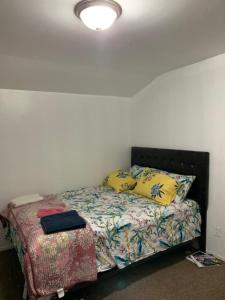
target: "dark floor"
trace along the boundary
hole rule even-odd
[[[178,252],[165,256],[123,272],[112,278],[109,278],[93,286],[83,290],[82,295],[87,300],[170,300],[225,300],[225,265],[218,267],[198,268],[190,262],[184,259],[184,253]],[[0,300],[22,300],[23,277],[21,273],[20,268],[15,252],[13,250],[0,253]],[[75,296],[69,294],[63,299],[68,300],[74,300]]]

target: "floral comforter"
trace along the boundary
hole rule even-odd
[[[95,240],[97,267],[99,272],[107,270],[116,266],[123,268],[132,263],[148,256],[199,236],[200,232],[201,218],[198,204],[192,200],[185,200],[184,202],[174,203],[168,206],[164,206],[155,203],[130,192],[117,194],[111,188],[105,187],[94,187],[90,188],[83,188],[73,191],[68,191],[58,195],[58,198],[68,204],[87,220],[95,234]]]
[[[83,188],[73,191],[69,191],[56,195],[58,199],[79,212],[88,222],[93,232],[98,272],[103,272],[116,266],[123,268],[134,262],[158,252],[178,244],[192,239],[200,235],[201,218],[198,204],[192,200],[186,200],[181,203],[173,203],[168,206],[163,206],[141,197],[130,192],[117,194],[112,189],[105,187],[93,187],[91,188]],[[24,258],[27,252],[26,245],[14,226],[5,227],[6,234],[12,241],[17,251],[23,270],[27,267],[24,263]],[[49,240],[48,244],[50,248],[55,245]],[[74,254],[69,250],[71,258],[74,258]],[[51,265],[56,265],[53,261]],[[39,291],[39,295],[44,293]]]

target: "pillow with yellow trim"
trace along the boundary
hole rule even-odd
[[[128,172],[123,171],[119,169],[117,169],[109,174],[105,179],[103,183],[103,184],[112,188],[118,193],[133,189],[134,188],[136,184],[136,180],[135,180],[130,176]]]
[[[141,177],[137,182],[137,184],[133,192],[142,196],[146,197],[159,203],[163,205],[169,205],[175,199],[176,195],[176,181],[168,175],[164,174],[156,173],[152,173],[154,174],[150,174],[147,176],[141,176]]]

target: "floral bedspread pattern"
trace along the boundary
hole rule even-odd
[[[11,238],[16,246],[24,272],[28,286],[30,298],[35,299],[41,296],[51,295],[61,288],[70,288],[79,282],[88,281],[93,281],[97,279],[96,257],[93,231],[87,223],[86,228],[45,235],[40,224],[40,220],[37,216],[37,213],[40,208],[49,208],[57,206],[65,207],[65,204],[57,199],[56,196],[49,195],[42,201],[14,208],[10,208],[4,213],[11,224]]]
[[[152,201],[130,192],[126,192],[118,194],[108,187],[100,186],[101,187],[83,188],[73,191],[68,191],[58,195],[61,200],[76,210],[87,220],[95,234],[95,241],[97,264],[98,271],[104,271],[115,266],[123,268],[132,263],[153,254],[194,238],[200,235],[201,218],[198,204],[192,200],[186,200],[180,203],[173,203],[168,206],[163,206]]]

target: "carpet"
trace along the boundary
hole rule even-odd
[[[177,251],[162,257],[160,257],[155,260],[135,267],[129,270],[125,270],[116,276],[102,281],[80,291],[76,298],[83,298],[86,300],[176,300],[225,300],[225,264],[219,267],[199,268],[190,262],[186,260],[184,252]],[[16,254],[14,250],[4,252],[0,253],[0,300],[22,300],[23,278],[21,273],[19,263]],[[75,300],[75,295],[69,292],[63,300]]]

